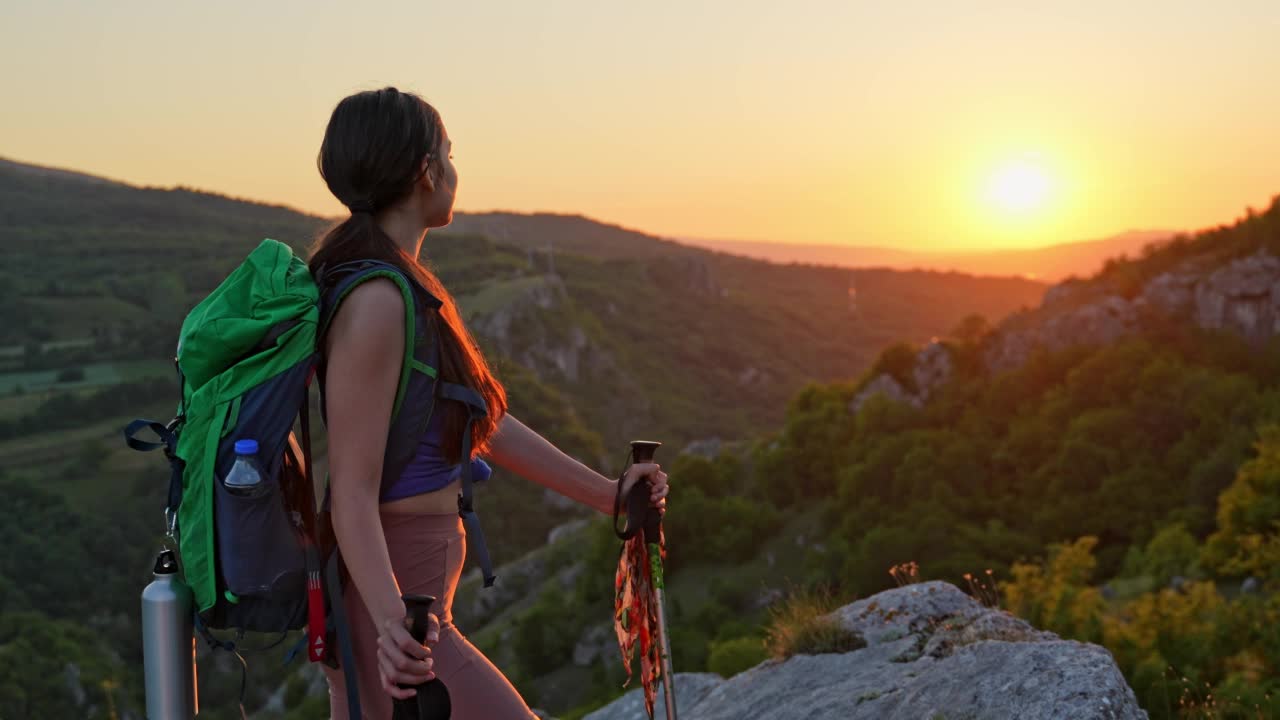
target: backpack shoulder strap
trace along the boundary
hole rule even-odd
[[[490,555],[473,504],[474,469],[471,461],[472,447],[472,427],[475,421],[488,415],[488,407],[482,395],[470,388],[462,385],[441,381],[439,385],[439,394],[443,398],[464,404],[468,411],[468,421],[463,432],[461,470],[461,491],[458,498],[459,515],[466,525],[468,544],[475,553],[481,567],[484,587],[491,587],[496,580]]]
[[[317,348],[323,348],[324,339],[332,321],[345,298],[358,286],[370,280],[382,277],[390,279],[399,287],[405,303],[405,339],[404,356],[392,416],[392,424],[398,415],[408,387],[409,375],[415,364],[414,356],[419,303],[434,311],[444,304],[424,289],[401,269],[389,263],[373,260],[363,260],[345,263],[323,271],[318,282],[322,288],[321,307],[321,318],[317,339]]]

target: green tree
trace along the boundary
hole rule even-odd
[[[1175,523],[1161,529],[1148,543],[1142,555],[1142,573],[1152,577],[1157,586],[1166,586],[1174,576],[1190,577],[1198,574],[1198,565],[1200,549],[1198,544],[1182,523]]]
[[[1008,610],[1038,627],[1050,630],[1065,637],[1094,642],[1101,640],[1103,604],[1100,592],[1089,585],[1097,563],[1092,553],[1097,543],[1096,537],[1082,537],[1071,543],[1050,545],[1047,559],[1041,563],[1016,563],[1011,570],[1012,580],[999,584]]]
[[[971,314],[962,319],[950,333],[951,337],[963,346],[976,346],[994,329],[984,316],[980,314]]]
[[[99,641],[89,629],[66,621],[57,621],[35,612],[5,614],[0,621],[0,718],[85,718],[91,720],[108,717],[109,706],[103,692],[120,684],[112,677],[112,663],[99,645]]]
[[[1117,612],[1104,616],[1102,641],[1111,652],[1147,708],[1160,707],[1158,693],[1166,692],[1167,672],[1172,666],[1175,677],[1187,679],[1187,684],[1198,690],[1208,683],[1212,685],[1223,678],[1224,647],[1220,644],[1224,615],[1229,609],[1211,581],[1188,582],[1181,590],[1164,589],[1143,594],[1127,603]]]
[[[1205,564],[1230,577],[1251,575],[1280,581],[1280,426],[1268,425],[1262,429],[1256,447],[1257,456],[1240,467],[1235,480],[1220,496],[1217,514],[1217,529],[1209,538],[1204,555]]]

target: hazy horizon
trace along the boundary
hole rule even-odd
[[[467,215],[507,214],[571,216],[606,225],[610,225],[687,245],[733,252],[737,246],[759,246],[762,250],[792,247],[801,250],[871,251],[887,255],[894,254],[921,260],[932,258],[940,262],[971,256],[978,257],[990,255],[1031,253],[1058,248],[1099,244],[1132,235],[1153,235],[1172,236],[1182,232],[1193,232],[1202,228],[1179,230],[1129,229],[1107,236],[1031,247],[997,248],[897,248],[885,245],[842,245],[818,242],[789,242],[785,240],[700,237],[659,234],[642,227],[632,227],[582,213],[545,210],[515,210],[503,208],[457,210]],[[285,204],[182,185],[141,185],[99,174],[85,172],[74,168],[44,165],[1,155],[0,160],[57,172],[66,172],[91,177],[108,182],[123,184],[145,190],[150,189],[168,190],[182,188],[197,192],[222,195],[237,201],[284,207],[288,210],[314,216],[340,218],[343,213],[322,215]],[[801,255],[794,258],[780,258],[777,252],[738,253],[773,262],[814,262],[815,258]],[[841,264],[829,260],[828,264]]]
[[[330,216],[342,211],[316,173],[315,156],[330,110],[349,92],[389,85],[418,92],[440,109],[455,143],[460,210],[578,214],[665,237],[781,243],[872,246],[919,252],[1041,247],[1110,236],[1134,228],[1196,229],[1230,221],[1280,192],[1279,98],[1254,82],[1260,68],[1280,66],[1280,6],[1257,0],[1210,8],[1191,2],[1076,3],[1060,10],[997,2],[952,8],[921,1],[868,9],[824,1],[787,6],[712,2],[620,8],[570,0],[545,6],[402,5],[374,15],[360,8],[292,3],[154,7],[137,1],[87,7],[66,2],[12,5],[0,10],[0,59],[23,69],[0,80],[7,102],[0,119],[0,156],[152,186],[187,186]]]

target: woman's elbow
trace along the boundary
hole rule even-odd
[[[379,502],[379,485],[376,481],[352,478],[350,482],[342,482],[335,479],[331,484],[331,495],[332,515],[335,525],[363,524],[370,518],[376,516]]]

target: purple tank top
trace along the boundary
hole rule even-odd
[[[462,464],[450,464],[445,460],[442,449],[442,438],[445,412],[433,412],[426,431],[419,442],[414,455],[398,479],[382,490],[380,501],[386,502],[441,489],[460,477]],[[487,479],[492,472],[490,466],[478,457],[471,461],[473,481],[478,483]]]

